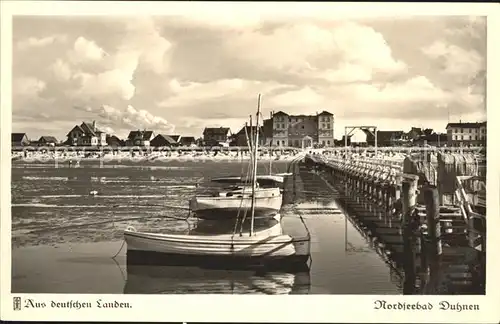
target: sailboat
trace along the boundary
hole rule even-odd
[[[252,190],[250,214],[250,228],[248,232],[243,231],[244,225],[249,223],[246,215],[241,213],[237,219],[232,233],[203,235],[205,234],[185,235],[141,232],[130,226],[124,232],[124,237],[127,244],[127,259],[137,254],[152,256],[156,261],[160,258],[179,261],[184,260],[191,263],[205,263],[231,265],[253,264],[264,265],[274,264],[279,266],[300,265],[306,264],[310,256],[310,238],[309,231],[304,237],[293,237],[283,232],[280,221],[270,219],[271,225],[255,230],[256,224],[255,212],[256,208],[256,194],[257,184],[256,180],[257,168],[257,145],[254,145],[254,155],[252,169]],[[260,94],[257,115],[257,126],[260,110]],[[258,133],[257,133],[255,143],[258,143]]]
[[[241,211],[245,212],[252,208],[255,210],[255,218],[262,218],[273,217],[280,212],[283,200],[282,190],[277,186],[275,181],[269,181],[261,186],[261,182],[267,179],[253,174],[245,177],[225,178],[212,179],[212,182],[233,183],[233,186],[224,189],[211,194],[202,195],[198,194],[189,201],[190,210],[194,212],[198,218],[207,219],[219,219],[236,218]],[[252,139],[248,141],[252,153],[250,165],[257,168],[258,158],[258,132],[256,132],[255,143]],[[255,184],[251,187],[246,184],[255,180]],[[279,178],[281,184],[283,181],[283,177]],[[259,129],[257,124],[256,129]]]

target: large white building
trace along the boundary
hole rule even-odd
[[[271,115],[272,132],[271,136],[272,140],[270,144],[274,146],[310,147],[316,145],[323,147],[330,147],[334,146],[334,115],[327,111],[323,111],[314,115],[289,115],[281,111],[274,113],[273,111]]]
[[[473,123],[469,122],[460,122],[458,123],[450,123],[446,126],[448,146],[458,146],[462,145],[467,146],[469,145],[474,146],[486,146],[486,138],[487,134],[486,129],[486,122],[477,122]]]

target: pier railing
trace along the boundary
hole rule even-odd
[[[452,234],[456,235],[461,233],[466,235],[471,247],[481,251],[485,251],[486,224],[485,217],[486,196],[485,183],[486,177],[477,175],[472,176],[454,175],[453,201],[448,200],[443,204],[443,193],[438,191],[441,187],[439,181],[450,175],[457,174],[442,166],[437,168],[437,158],[428,158],[424,160],[412,159],[407,156],[401,156],[394,159],[389,159],[362,157],[346,157],[326,156],[318,154],[310,154],[306,156],[316,166],[326,167],[335,180],[350,187],[356,193],[391,214],[403,223],[406,221],[408,207],[403,198],[403,186],[409,186],[407,194],[412,197],[409,203],[413,208],[420,224],[428,228],[427,209],[428,201],[426,201],[424,191],[429,187],[435,187],[438,200],[438,208],[441,215],[439,222],[445,235]],[[427,166],[425,172],[421,172],[422,165]]]

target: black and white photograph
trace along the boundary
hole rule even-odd
[[[161,12],[115,14],[110,10],[68,14],[22,14],[11,16],[11,82],[8,102],[11,121],[2,118],[2,168],[9,162],[8,204],[2,203],[2,218],[10,223],[10,286],[1,288],[15,296],[46,294],[110,296],[85,302],[50,302],[66,312],[73,308],[133,308],[128,303],[112,299],[112,295],[326,295],[373,296],[368,310],[387,309],[386,300],[412,295],[439,295],[442,299],[432,299],[435,311],[460,312],[474,320],[474,312],[485,311],[474,300],[485,296],[491,277],[487,244],[487,173],[498,179],[498,163],[488,162],[487,153],[495,123],[487,109],[487,68],[492,57],[487,55],[487,33],[491,31],[486,14],[422,15],[334,15],[331,4],[313,14],[285,9],[295,3],[274,4],[272,11],[265,3],[227,3],[227,12],[219,11],[226,4],[185,3],[183,12],[163,3]],[[36,299],[14,299],[14,309],[37,308]],[[488,224],[498,226],[498,215],[489,213]],[[452,298],[459,296],[471,296],[464,304]],[[2,55],[2,72],[10,67]]]

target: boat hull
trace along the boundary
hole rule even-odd
[[[281,186],[284,182],[285,176],[290,174],[281,174],[277,175],[261,175],[257,176],[256,180],[259,185],[281,184]],[[225,177],[214,178],[210,181],[218,183],[226,183],[230,184],[235,183],[244,183],[251,182],[251,177],[233,176],[227,176]]]
[[[239,214],[241,218],[246,213],[248,217],[251,210],[252,199],[249,195],[241,197],[194,197],[190,202],[190,208],[198,218],[215,220],[216,219],[230,219],[237,218]],[[278,188],[277,194],[273,192],[274,196],[269,195],[266,197],[255,197],[255,218],[265,218],[272,217],[280,211],[283,201],[283,197]]]
[[[164,264],[187,265],[203,264],[209,266],[233,267],[238,265],[243,266],[258,264],[281,265],[305,264],[309,258],[310,252],[310,238],[293,238],[288,235],[281,234],[281,227],[278,225],[251,236],[247,234],[239,235],[226,234],[218,235],[186,235],[143,233],[128,229],[123,233],[127,244],[127,263],[131,262],[137,264]]]

